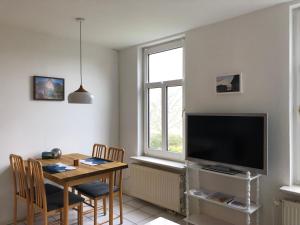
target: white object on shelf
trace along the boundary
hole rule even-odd
[[[195,189],[190,190],[190,194],[196,196],[206,198],[212,194],[214,194],[214,192],[211,192],[207,190],[202,188],[202,189],[197,190]]]
[[[246,208],[247,210],[247,207],[245,203],[244,204],[243,200],[240,200],[236,198],[234,199],[230,202],[229,201],[228,205],[241,209],[245,210]]]
[[[234,198],[234,196],[230,195],[220,192],[216,192],[214,193],[209,196],[208,197],[209,200],[212,200],[212,202],[219,202],[225,204],[226,204],[233,200]]]
[[[184,220],[189,223],[196,225],[233,225],[233,224],[226,222],[222,220],[217,219],[204,214],[194,214],[190,215],[186,218]]]
[[[255,204],[250,204],[250,208],[248,210],[247,207],[243,208],[233,205],[229,203],[216,201],[206,197],[193,194],[190,190],[190,192],[189,196],[193,197],[194,198],[208,202],[221,206],[233,209],[243,213],[250,214],[251,214],[257,211],[260,207]]]

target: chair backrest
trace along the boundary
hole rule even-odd
[[[31,196],[34,196],[34,200],[32,199],[33,200],[35,205],[41,209],[45,210],[47,213],[47,203],[45,190],[44,179],[43,171],[41,162],[38,161],[33,159],[29,159],[28,162],[28,168],[29,172],[28,173],[29,177],[30,185]]]
[[[101,158],[105,159],[107,154],[107,149],[108,149],[107,145],[99,144],[95,144],[94,143],[93,148],[92,156],[97,158]]]
[[[108,150],[106,159],[114,161],[122,162],[124,161],[124,157],[125,151],[123,148],[111,147]],[[122,183],[122,170],[121,170],[114,172],[114,184],[117,184],[121,189]]]
[[[124,161],[124,157],[125,151],[123,148],[112,147],[111,146],[108,150],[106,159],[114,161],[122,162]]]
[[[11,154],[9,158],[10,158],[10,163],[13,175],[14,191],[14,194],[18,194],[21,197],[25,199],[29,200],[29,190],[27,178],[26,174],[26,170],[24,162],[22,157],[18,155]]]

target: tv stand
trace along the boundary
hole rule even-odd
[[[239,224],[248,225],[254,224],[259,225],[260,220],[259,216],[261,207],[260,202],[260,174],[251,174],[249,171],[244,173],[239,171],[237,174],[228,174],[228,168],[225,169],[225,173],[209,169],[215,167],[210,165],[209,167],[200,165],[186,160],[186,216],[185,221],[190,224],[197,225],[214,225],[218,224],[227,225],[231,225],[236,224],[229,218],[222,218],[222,212],[219,217],[217,212],[216,215],[207,214],[206,207],[202,207],[201,205],[206,203],[213,204],[217,206],[241,213],[245,215],[245,219],[244,224],[241,220]],[[232,192],[229,188],[223,190],[223,186],[218,186],[212,189],[205,185],[206,179],[196,181],[194,180],[196,173],[199,180],[199,173],[210,174],[215,175],[210,179],[218,179],[218,176],[229,179],[233,182],[237,180],[245,182],[245,188],[242,194],[239,192],[235,194],[234,188]],[[195,205],[194,200],[198,200],[202,203],[196,210],[194,207]],[[223,170],[224,167],[217,165],[218,170],[220,166]],[[252,192],[252,188],[257,189]],[[189,204],[193,202],[193,207]],[[256,214],[254,218],[253,218],[252,214]],[[253,192],[256,195],[251,196]],[[256,222],[251,220],[255,219]]]
[[[203,169],[212,171],[216,171],[216,172],[228,174],[233,175],[241,173],[243,173],[242,171],[233,169],[222,165],[206,165],[202,167]]]

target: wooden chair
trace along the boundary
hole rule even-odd
[[[98,209],[98,200],[102,198],[104,202],[103,201],[103,206],[104,214],[106,214],[106,203],[106,198],[109,194],[109,187],[108,183],[104,180],[102,181],[98,181],[86,184],[79,185],[75,187],[79,194],[84,196],[88,198],[94,202],[94,206],[90,205],[94,208],[94,225],[97,225]],[[120,224],[123,224],[123,218],[122,195],[122,170],[114,172],[114,192],[118,193],[119,200],[120,214],[117,218],[119,217],[120,219]],[[107,152],[105,159],[115,161],[123,162],[124,158],[124,153],[125,153],[124,149],[112,147],[110,147]],[[106,221],[101,224],[108,222]]]
[[[94,144],[93,147],[92,157],[100,158],[105,159],[106,159],[106,158],[108,147],[107,145],[99,144]]]
[[[108,146],[103,144],[96,144],[96,142],[93,146],[92,155],[92,157],[100,158],[102,159],[106,159],[107,151],[108,150]],[[98,206],[98,208],[99,210],[103,209],[106,215],[106,199],[107,198],[103,197],[103,208],[100,206]],[[93,211],[93,209],[91,210],[87,210],[83,212],[84,216],[86,214],[88,214]],[[95,207],[92,205],[92,201],[93,200],[89,199],[89,203],[85,203],[88,205],[92,207]],[[75,189],[76,188],[72,187],[72,192],[75,193]],[[100,179],[100,181],[104,181],[106,180]]]
[[[30,220],[33,224],[34,218],[33,212],[35,207],[41,212],[43,217],[44,225],[48,225],[48,216],[52,215],[56,213],[60,213],[60,217],[62,217],[62,212],[64,205],[64,194],[62,188],[60,191],[53,193],[47,193],[44,183],[44,178],[42,166],[41,162],[36,160],[30,159],[28,161],[28,170],[29,170],[28,174],[30,185],[30,195],[33,196],[30,201],[31,209]],[[79,196],[69,192],[69,204],[70,208],[77,207],[78,209],[78,224],[81,225],[83,224],[82,213],[82,202],[85,200]]]
[[[106,159],[107,154],[108,146],[103,144],[94,144],[93,147],[92,157],[100,158],[102,159]],[[106,200],[105,195],[102,199],[103,203],[103,207],[97,206],[98,211],[99,210],[103,209],[104,213],[105,216],[106,214]],[[106,180],[104,179],[100,179],[101,182],[103,182]],[[90,204],[89,204],[91,207],[91,200],[90,198]],[[88,214],[91,211],[87,211]],[[92,207],[94,208],[93,205]]]
[[[25,166],[22,157],[17,155],[11,154],[9,158],[13,176],[13,190],[14,194],[13,199],[13,224],[15,225],[17,224],[18,200],[22,200],[22,201],[26,202],[27,208],[27,214],[28,215],[30,215],[30,196],[27,179]],[[27,215],[27,221],[28,225],[30,222],[29,217]]]

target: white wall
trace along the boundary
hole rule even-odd
[[[289,183],[290,179],[289,144],[289,17],[287,5],[282,5],[216,24],[187,32],[186,37],[186,112],[222,112],[255,113],[266,112],[269,116],[269,175],[263,178],[262,184],[263,218],[262,224],[271,224],[273,199],[278,195],[280,185]],[[242,72],[244,94],[216,96],[214,87],[216,76],[225,72]]]
[[[266,225],[272,224],[272,216],[273,200],[282,197],[278,187],[284,184],[289,184],[290,180],[289,143],[289,4],[283,4],[229,20],[199,28],[186,33],[186,79],[185,83],[186,91],[185,99],[186,105],[186,112],[206,112],[219,113],[231,112],[246,113],[265,112],[269,114],[269,176],[262,178],[262,190],[261,195],[264,207],[262,211],[261,224]],[[135,156],[137,149],[136,142],[137,132],[135,128],[137,124],[136,118],[137,112],[135,107],[132,113],[126,113],[130,107],[135,106],[137,97],[135,91],[125,93],[122,100],[128,104],[121,104],[120,144],[130,146],[130,154]],[[243,72],[244,94],[215,95],[215,76],[228,72]],[[129,57],[134,57],[133,62],[126,57],[126,63],[121,63],[125,58],[120,58],[120,71],[121,79],[129,82],[121,82],[121,94],[127,90],[136,88],[138,73],[127,68],[136,67],[136,55],[132,52],[137,51],[136,47],[124,50],[120,54],[125,54]],[[232,183],[222,183],[214,185],[227,186],[230,191]],[[227,219],[232,219],[237,223],[234,216],[228,212]],[[130,122],[132,126],[127,126],[124,121]],[[130,139],[122,138],[131,135]]]
[[[138,142],[138,137],[137,139],[138,131],[138,81],[137,77],[138,71],[138,52],[137,48],[128,48],[130,49],[120,51],[119,54],[120,92],[120,142],[122,146],[130,153],[125,155],[125,160],[128,161],[130,156],[137,154]]]
[[[62,102],[34,101],[31,98],[32,89],[31,76],[36,75],[52,76],[65,78],[65,90],[66,96],[79,87],[79,42],[55,38],[37,33],[33,33],[2,25],[0,39],[0,159],[0,198],[2,207],[0,211],[0,225],[12,220],[12,188],[11,175],[9,169],[9,153],[21,154],[24,158],[39,156],[42,151],[49,150],[54,147],[62,148],[63,153],[74,152],[90,153],[93,143],[97,142],[112,145],[119,145],[119,85],[117,52],[91,44],[83,44],[83,63],[84,87],[95,95],[95,102],[91,105],[68,104],[66,100]]]
[[[130,157],[142,154],[141,149],[142,141],[141,139],[143,134],[142,131],[141,121],[142,119],[142,102],[141,95],[143,91],[142,89],[141,74],[141,67],[140,63],[141,57],[141,49],[138,47],[132,47],[119,52],[119,65],[120,87],[120,145],[126,150],[125,159],[126,162],[131,162]],[[128,186],[129,188],[128,182],[130,182],[129,177],[129,170],[125,170],[123,175],[124,181],[124,192],[129,193]]]

